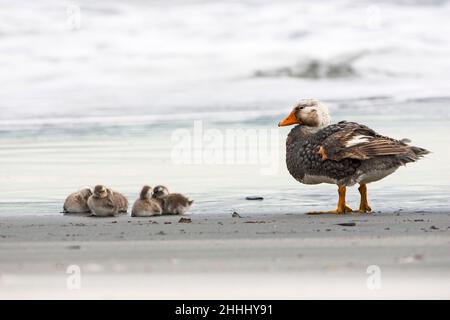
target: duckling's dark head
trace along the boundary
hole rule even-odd
[[[105,186],[101,185],[96,185],[94,189],[93,196],[97,198],[103,198],[107,197],[107,190]]]
[[[142,188],[140,195],[140,199],[144,200],[150,198],[152,192],[152,188],[150,186],[146,185]]]
[[[299,124],[311,127],[324,127],[330,125],[330,118],[328,108],[322,103],[318,100],[314,99],[303,99],[295,106],[291,112],[286,118],[279,122],[278,126],[286,126],[295,124]]]
[[[157,185],[159,186],[154,187],[152,197],[157,198],[163,197],[169,194],[169,192],[168,188],[162,185]]]
[[[86,199],[90,197],[93,193],[92,189],[89,187],[84,187],[79,191],[82,196]]]

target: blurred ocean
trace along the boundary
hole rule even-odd
[[[450,122],[450,1],[439,0],[355,1],[343,0],[285,1],[114,1],[0,0],[0,214],[58,214],[65,195],[83,185],[103,183],[127,194],[132,202],[143,184],[168,184],[171,189],[191,195],[197,201],[192,212],[302,212],[334,206],[336,195],[333,186],[302,186],[290,177],[284,165],[284,140],[288,130],[280,130],[279,158],[280,164],[279,174],[269,177],[261,176],[258,166],[193,165],[180,167],[171,161],[171,135],[176,128],[191,128],[194,120],[203,120],[207,126],[221,130],[231,127],[272,129],[300,98],[315,97],[328,103],[335,120],[347,119],[365,123],[381,133],[399,138],[410,137],[414,144],[430,149],[434,154],[373,186],[372,208],[386,210],[419,210],[448,211],[450,204],[449,126]],[[246,202],[243,197],[254,194],[265,195],[264,202]]]

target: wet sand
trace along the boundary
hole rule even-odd
[[[344,216],[310,216],[299,214],[272,214],[244,215],[235,219],[230,214],[188,215],[192,222],[182,223],[179,217],[132,218],[128,216],[113,218],[94,218],[71,216],[40,216],[2,217],[0,224],[0,298],[139,298],[190,299],[205,298],[218,299],[269,298],[273,299],[326,298],[450,298],[450,213],[410,212],[364,214],[355,214]],[[66,273],[70,265],[79,266],[81,273],[81,289],[69,290],[66,284],[71,275]],[[381,273],[379,289],[372,290],[366,285],[369,278],[367,267],[377,265]]]

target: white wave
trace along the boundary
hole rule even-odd
[[[260,112],[286,109],[301,97],[315,97],[327,100],[359,99],[374,96],[387,96],[395,100],[447,96],[450,77],[450,44],[448,40],[450,5],[448,1],[386,1],[382,2],[338,0],[332,1],[247,1],[231,2],[203,1],[89,1],[63,2],[52,0],[33,2],[22,0],[4,1],[0,15],[0,61],[1,67],[0,120],[35,123],[70,122],[76,117],[92,123],[108,119],[133,122],[166,114],[181,116],[217,110],[217,117],[228,117],[226,112]],[[251,76],[258,70],[277,70],[282,66],[305,79],[255,78]],[[71,25],[69,5],[79,5],[81,17],[74,20],[80,27]],[[357,59],[335,64],[337,57],[360,55]],[[309,59],[300,68],[292,71],[305,58]],[[338,78],[333,76],[338,66]]]

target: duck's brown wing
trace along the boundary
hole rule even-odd
[[[323,141],[321,150],[322,158],[339,161],[345,158],[349,158],[361,160],[367,160],[382,156],[386,156],[401,155],[416,160],[417,156],[412,147],[401,141],[380,135],[366,126],[351,122],[346,122],[341,130],[329,136]]]

